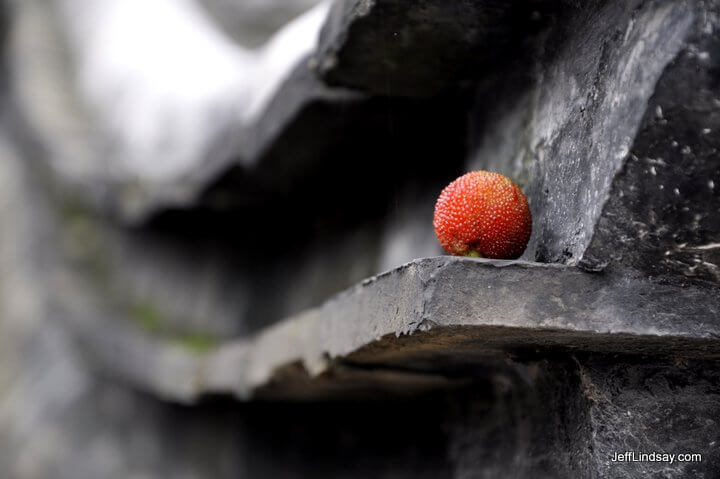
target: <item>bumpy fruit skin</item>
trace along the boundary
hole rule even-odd
[[[522,255],[528,243],[532,229],[532,218],[527,199],[521,189],[508,178],[500,174],[486,171],[474,171],[457,178],[442,191],[436,203],[433,223],[436,234],[444,250],[453,255],[462,256],[477,256],[496,259],[515,259]]]

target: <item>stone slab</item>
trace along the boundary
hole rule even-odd
[[[403,381],[387,380],[387,374],[396,374],[415,386],[452,387],[471,368],[484,367],[489,375],[526,359],[592,354],[656,357],[666,361],[720,360],[720,300],[712,289],[679,287],[640,280],[593,274],[571,267],[543,265],[523,262],[493,261],[441,257],[419,260],[363,282],[321,305],[269,327],[251,338],[226,343],[202,354],[191,354],[181,348],[146,337],[125,323],[115,326],[87,321],[74,324],[87,348],[117,375],[174,400],[192,401],[205,394],[229,394],[246,399],[262,393],[263,388],[269,388],[274,396],[322,397],[327,390],[343,390],[334,381],[348,384],[347,391],[358,391],[357,383],[374,384],[366,368],[377,370],[375,387],[392,388]]]

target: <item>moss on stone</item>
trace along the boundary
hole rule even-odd
[[[218,338],[208,334],[200,333],[187,333],[174,338],[175,343],[182,347],[184,349],[196,354],[206,354],[217,348],[220,343]]]
[[[136,324],[145,331],[155,334],[160,333],[163,325],[166,321],[164,316],[160,310],[153,304],[148,302],[140,302],[134,304],[131,309],[131,316]]]

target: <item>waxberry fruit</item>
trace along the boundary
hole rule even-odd
[[[500,174],[486,171],[474,171],[457,178],[442,191],[436,203],[433,223],[436,235],[443,249],[452,255],[465,256],[475,256],[498,259],[515,259],[522,255],[530,238],[532,227],[532,220],[527,198],[519,187],[508,178]]]

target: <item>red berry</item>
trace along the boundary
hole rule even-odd
[[[477,256],[499,259],[515,259],[522,255],[530,238],[532,227],[532,218],[526,197],[520,188],[508,178],[500,174],[486,171],[474,171],[457,178],[442,191],[436,203],[433,223],[436,234],[444,250],[453,255]]]

